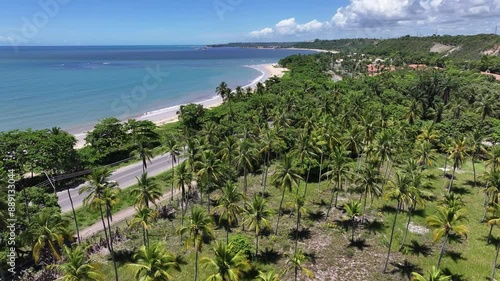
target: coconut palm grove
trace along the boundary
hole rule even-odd
[[[181,105],[176,122],[158,126],[149,121],[104,119],[88,134],[85,148],[74,150],[75,138],[59,128],[4,132],[0,134],[2,186],[14,186],[15,198],[4,188],[0,197],[1,260],[2,280],[89,280],[152,281],[175,280],[213,281],[344,280],[489,280],[499,279],[500,222],[500,84],[493,74],[499,69],[499,56],[483,54],[476,49],[487,38],[491,48],[500,42],[496,34],[466,37],[401,38],[391,40],[383,51],[374,47],[355,50],[346,41],[301,43],[301,47],[328,49],[333,45],[338,52],[321,52],[310,55],[294,55],[280,60],[279,66],[289,69],[283,77],[272,77],[253,88],[230,89],[224,81],[214,90],[224,101],[221,106],[208,109],[199,104]],[[112,171],[138,161],[143,172],[134,186],[122,190],[110,178]],[[85,196],[82,207],[63,213],[53,192],[69,190],[81,184]],[[409,42],[441,42],[466,46],[454,54],[414,52]],[[147,175],[151,158],[163,154],[168,155],[173,168],[157,176]],[[132,210],[126,219],[115,219],[115,214],[127,209]],[[117,166],[108,165],[126,159]],[[14,214],[9,208],[15,203]]]

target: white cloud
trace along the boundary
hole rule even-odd
[[[358,36],[365,37],[372,37],[389,36],[397,34],[407,34],[417,31],[414,27],[418,27],[420,31],[425,30],[433,33],[436,29],[451,33],[465,26],[467,33],[493,32],[483,28],[487,19],[495,20],[500,17],[500,0],[349,0],[349,4],[334,11],[331,20],[322,22],[315,19],[306,23],[300,23],[293,17],[279,21],[274,26],[251,32],[251,37],[273,37],[284,38],[292,36],[300,37],[311,37],[316,34],[343,34],[348,37]]]
[[[15,40],[11,37],[8,37],[0,36],[0,43],[9,43],[14,41]]]
[[[253,31],[249,34],[253,37],[267,37],[271,35],[290,36],[305,33],[313,33],[321,30],[325,27],[329,25],[328,22],[322,23],[315,19],[309,22],[302,24],[297,23],[296,18],[290,18],[279,21],[274,27],[268,27],[261,30]]]

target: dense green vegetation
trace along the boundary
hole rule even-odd
[[[72,280],[295,280],[334,278],[340,280],[424,280],[429,274],[443,280],[479,280],[495,276],[496,260],[500,246],[498,235],[500,182],[500,84],[481,74],[456,68],[417,70],[401,69],[368,77],[355,67],[357,58],[343,54],[292,55],[279,62],[290,70],[283,78],[271,78],[251,92],[241,88],[233,92],[223,83],[215,90],[224,100],[224,105],[208,110],[193,104],[181,107],[177,124],[158,129],[152,123],[131,121],[125,124],[109,119],[100,123],[87,139],[99,155],[112,155],[129,144],[142,161],[145,172],[154,147],[161,143],[163,150],[186,159],[168,174],[172,181],[163,178],[151,179],[146,174],[138,178],[138,184],[120,195],[106,169],[96,169],[87,177],[90,194],[85,201],[85,207],[105,228],[99,237],[80,242],[84,247],[76,247],[70,220],[60,215],[54,196],[34,187],[19,192],[18,201],[19,232],[16,242],[24,268],[32,268],[36,273],[28,280],[52,280],[59,276]],[[113,225],[111,217],[119,204],[124,195],[138,210],[128,221]],[[161,203],[156,200],[172,185],[177,198]],[[347,74],[339,83],[331,80],[331,72],[341,69]],[[2,223],[2,244],[7,242],[7,233]],[[2,207],[2,220],[7,217]]]

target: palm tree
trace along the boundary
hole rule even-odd
[[[207,193],[208,200],[207,204],[208,212],[210,212],[210,206],[211,202],[210,197],[211,194],[219,184],[223,178],[222,167],[222,162],[215,154],[212,150],[206,150],[202,152],[200,161],[197,162],[198,169],[197,176],[199,180],[198,183],[199,188],[203,190]]]
[[[181,214],[182,212],[181,221],[181,225],[183,224],[184,220],[184,216],[187,208],[186,203],[187,205],[186,190],[186,186],[190,186],[193,179],[193,175],[192,174],[189,170],[186,162],[182,162],[177,168],[176,179],[175,178],[177,188],[181,189]]]
[[[151,145],[159,139],[159,135],[155,131],[156,125],[150,121],[136,121],[132,119],[128,121],[128,124],[131,128],[131,134],[135,153],[141,158],[142,162],[143,174],[147,169],[147,162],[151,162],[153,155],[151,149],[150,150]]]
[[[433,163],[436,159],[436,150],[432,148],[432,144],[428,141],[426,140],[422,140],[424,141],[418,141],[416,144],[415,153],[418,158],[417,163],[422,166],[428,168],[432,167]]]
[[[306,212],[307,211],[305,207],[304,208],[305,202],[305,196],[296,194],[293,194],[293,200],[291,204],[296,213],[296,221],[295,246],[294,251],[296,254],[298,247],[299,230],[300,222],[302,217]]]
[[[244,199],[244,195],[238,191],[237,187],[233,183],[228,181],[222,189],[223,195],[218,201],[218,206],[214,209],[214,213],[219,214],[219,222],[220,224],[224,223],[226,230],[226,243],[229,243],[229,234],[231,227],[238,224],[238,218],[244,209],[237,204]]]
[[[299,271],[309,279],[313,279],[315,277],[314,276],[313,272],[304,266],[303,263],[307,261],[307,257],[303,254],[302,250],[298,250],[295,254],[291,255],[288,261],[287,262],[287,266],[283,274],[284,275],[290,271],[291,270],[295,271],[294,272],[294,280],[297,281],[298,279],[298,275]]]
[[[227,83],[223,82],[221,82],[219,86],[216,89],[216,94],[222,98],[224,102],[230,99],[231,93],[232,92],[230,88],[229,89]]]
[[[233,163],[235,155],[234,155],[237,148],[238,144],[234,136],[231,135],[226,137],[225,138],[220,144],[220,149],[218,153],[222,160],[227,162],[227,165],[228,173],[227,177],[232,181],[234,180],[233,171],[233,167],[234,163]]]
[[[467,156],[467,152],[468,148],[467,147],[466,138],[462,137],[464,138],[456,139],[455,141],[449,157],[453,162],[453,172],[448,189],[448,193],[450,193],[455,177],[455,175],[456,169],[460,167],[465,161],[465,157]]]
[[[258,254],[259,244],[259,237],[262,230],[266,228],[271,228],[269,220],[272,214],[272,210],[268,209],[267,202],[262,196],[255,195],[251,203],[245,202],[245,219],[243,223],[248,226],[249,229],[255,233],[255,239],[256,247],[255,256],[259,255]]]
[[[247,174],[253,170],[253,163],[255,160],[255,156],[257,153],[256,149],[253,146],[248,140],[244,140],[239,143],[237,150],[237,155],[235,159],[235,164],[238,169],[243,169],[244,177],[244,194],[247,195]]]
[[[363,207],[363,213],[365,213],[366,208],[367,198],[370,197],[373,202],[374,197],[381,195],[381,189],[380,185],[381,181],[380,175],[378,169],[374,168],[372,164],[369,164],[363,168],[362,172],[362,176],[357,180],[359,189],[360,187],[362,194],[364,198]]]
[[[65,245],[61,248],[63,249],[64,260],[63,262],[49,267],[49,269],[54,269],[62,273],[61,277],[56,280],[63,281],[105,281],[103,274],[99,271],[99,267],[96,263],[91,263],[87,258],[87,248],[80,245],[74,248],[71,248]]]
[[[156,205],[155,201],[160,198],[162,194],[159,186],[157,182],[153,179],[148,177],[147,173],[143,173],[140,178],[136,177],[138,184],[134,186],[130,189],[130,193],[135,199],[135,205],[139,207],[145,206],[145,207],[149,208],[149,203]]]
[[[443,238],[440,255],[438,261],[437,268],[439,269],[444,252],[449,239],[450,233],[459,236],[466,236],[468,231],[467,227],[460,223],[466,219],[466,218],[461,210],[456,210],[455,208],[439,207],[436,215],[429,216],[427,219],[427,223],[431,228],[435,229],[433,233],[433,238],[435,242]]]
[[[171,196],[170,200],[172,203],[173,199],[173,195],[175,174],[175,170],[174,166],[177,162],[178,157],[180,156],[181,150],[177,141],[174,135],[172,134],[171,134],[167,136],[164,146],[165,144],[165,152],[169,154],[171,159],[172,180],[171,192]]]
[[[453,277],[442,274],[442,273],[439,269],[434,266],[433,266],[431,270],[428,271],[429,275],[429,277],[427,278],[420,274],[415,272],[412,272],[412,281],[451,281]]]
[[[201,261],[202,264],[213,269],[212,274],[205,281],[239,281],[243,274],[251,269],[251,265],[243,251],[235,252],[233,243],[226,244],[222,242],[216,241],[213,249],[214,253],[214,257],[213,259],[205,257]]]
[[[474,181],[474,187],[476,187],[476,181],[477,183],[476,174],[476,170],[475,165],[476,157],[481,154],[486,152],[485,146],[483,144],[483,136],[482,132],[478,129],[476,129],[470,134],[469,139],[469,143],[471,156],[471,160],[473,169]]]
[[[333,152],[330,157],[331,161],[331,170],[323,175],[329,176],[331,175],[335,186],[332,189],[330,204],[326,217],[328,218],[330,212],[332,207],[335,195],[335,202],[334,206],[337,207],[338,192],[343,190],[342,182],[344,178],[350,174],[351,164],[351,158],[348,157],[349,151],[346,151],[345,147],[341,145],[334,148]]]
[[[276,235],[278,234],[278,230],[280,218],[282,211],[282,206],[286,190],[292,191],[294,188],[298,188],[298,183],[301,178],[296,169],[292,163],[292,159],[290,156],[286,156],[283,162],[279,164],[273,176],[272,181],[275,186],[281,189],[282,193],[281,199],[278,212],[278,216],[276,228]]]
[[[497,244],[495,258],[492,270],[491,280],[495,280],[495,273],[498,263],[498,258],[500,250],[500,243],[498,246]],[[490,242],[491,230],[493,226],[499,226],[500,228],[500,218],[497,213],[497,216],[489,220],[488,219],[488,223],[491,227],[490,232],[490,234],[488,238],[488,243]],[[496,204],[495,203],[495,207],[497,211],[500,209],[500,205]]]
[[[491,171],[493,172],[497,171],[497,168],[500,167],[500,145],[496,144],[498,145],[496,145],[492,147],[490,152],[488,155],[488,159],[486,162],[486,166],[490,166],[491,167]]]
[[[202,250],[203,240],[205,238],[213,238],[214,236],[212,221],[211,217],[203,210],[198,208],[194,208],[191,213],[191,217],[190,218],[187,226],[182,226],[178,231],[182,238],[183,234],[188,234],[188,238],[186,240],[186,246],[188,247],[193,246],[195,253],[195,267],[194,280],[197,281],[198,271],[198,264],[199,254]]]
[[[62,219],[60,213],[51,212],[49,209],[45,209],[35,216],[31,222],[29,230],[32,231],[31,235],[34,239],[32,249],[32,254],[36,264],[39,262],[41,257],[47,252],[57,261],[61,259],[60,250],[64,244],[65,240],[68,239],[68,221]]]
[[[280,281],[279,275],[274,272],[276,271],[272,270],[268,272],[265,272],[259,271],[259,275],[257,276],[256,281]]]
[[[142,143],[137,144],[137,146],[135,152],[141,159],[142,163],[142,170],[144,174],[147,170],[147,162],[151,163],[151,161],[153,157],[152,151],[147,147],[146,147],[144,143],[140,142]]]
[[[174,269],[181,272],[181,265],[185,264],[184,260],[179,256],[175,256],[170,254],[165,251],[166,245],[160,243],[156,243],[149,246],[142,246],[134,256],[135,263],[129,264],[129,267],[135,270],[135,279],[142,281],[162,281],[175,280],[168,272],[169,270]]]
[[[305,132],[300,132],[297,138],[297,143],[295,147],[290,151],[290,156],[294,157],[300,160],[301,169],[305,168],[307,171],[307,175],[305,181],[305,190],[304,194],[306,194],[310,171],[311,166],[310,162],[317,156],[316,153],[318,149],[311,140],[311,138],[309,134]],[[297,185],[300,185],[300,178]],[[297,191],[298,193],[298,188]]]
[[[412,190],[411,179],[405,174],[397,173],[395,180],[391,181],[388,187],[385,191],[385,196],[387,200],[395,199],[397,202],[396,206],[396,210],[392,226],[387,255],[383,271],[385,273],[387,270],[394,234],[397,218],[401,208],[406,205],[406,206],[411,205],[413,200],[412,195],[414,193]]]
[[[99,211],[106,239],[108,248],[110,250],[115,272],[115,280],[118,281],[118,274],[112,244],[111,238],[112,232],[107,230],[106,223],[104,217],[104,212],[103,207],[105,207],[106,215],[108,222],[108,226],[110,231],[109,221],[111,214],[111,204],[116,198],[114,188],[117,187],[117,183],[109,180],[111,174],[108,169],[95,169],[87,178],[87,184],[80,189],[80,194],[85,192],[89,193],[83,201],[84,205],[92,209],[98,209]]]
[[[154,220],[157,216],[157,212],[145,206],[139,206],[136,208],[136,212],[130,223],[129,227],[134,228],[139,226],[142,228],[143,232],[143,245],[147,247],[149,246],[149,229],[153,228],[154,226],[153,222]]]
[[[352,229],[351,242],[354,242],[354,237],[356,225],[355,218],[361,215],[362,215],[362,210],[361,206],[359,202],[353,201],[352,200],[344,204],[344,209],[346,212],[348,217],[351,222]]]

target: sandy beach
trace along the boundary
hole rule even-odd
[[[158,110],[147,112],[140,116],[137,116],[133,119],[140,120],[148,120],[153,122],[157,125],[164,125],[164,124],[178,121],[177,112],[180,108],[180,105],[169,107]],[[243,86],[244,88],[251,87],[256,87],[257,83],[266,81],[269,78],[275,76],[282,77],[288,69],[279,67],[276,63],[272,64],[267,64],[251,65],[245,66],[261,72],[261,75],[249,84]],[[210,108],[218,106],[222,104],[222,99],[218,96],[214,96],[215,97],[199,102],[195,102],[198,104],[202,104],[206,108]],[[83,133],[74,134],[78,144],[75,145],[75,150],[84,147],[85,143],[85,138],[88,132],[81,132]]]
[[[295,48],[291,47],[293,48],[286,48],[290,50],[307,51],[312,51],[324,53],[340,53],[337,51],[332,50],[316,49],[300,48]]]

